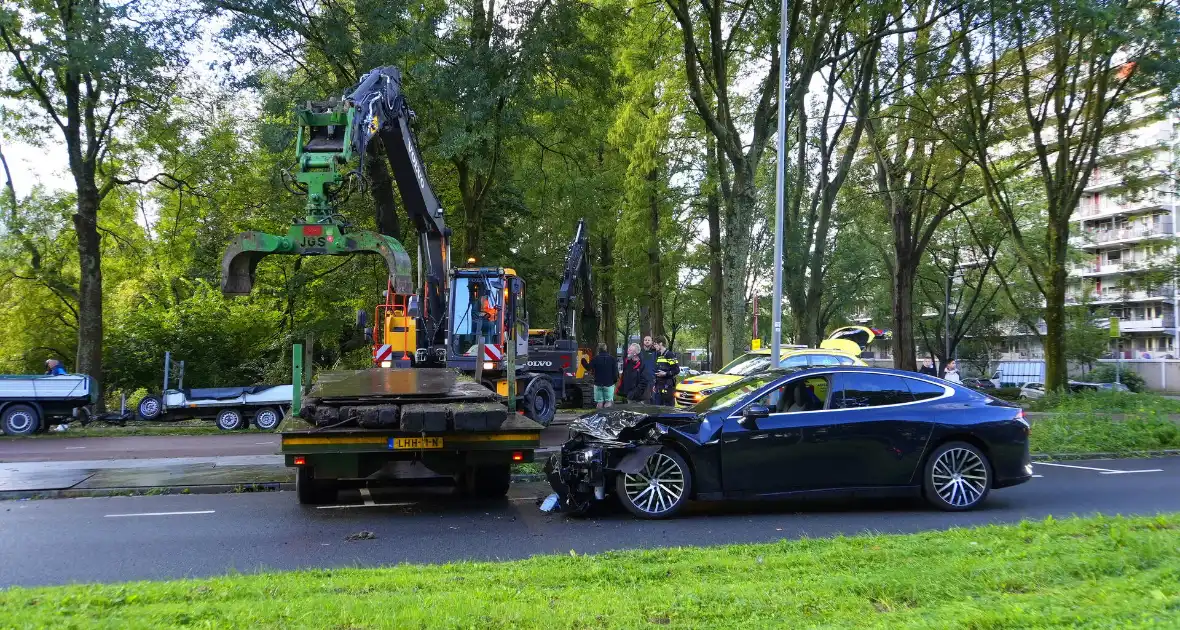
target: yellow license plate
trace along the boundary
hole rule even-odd
[[[414,437],[412,438],[394,438],[393,443],[393,449],[439,449],[443,448],[443,439],[439,437]]]

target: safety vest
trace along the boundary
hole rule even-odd
[[[481,298],[481,310],[488,319],[493,321],[497,320],[497,310],[487,295]]]
[[[669,356],[665,354],[662,354],[657,358],[655,371],[659,372],[660,371],[668,372],[672,371],[671,368],[678,366],[678,360],[675,355]]]

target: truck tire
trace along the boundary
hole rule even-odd
[[[502,498],[507,495],[511,482],[511,465],[506,464],[502,465],[489,465],[469,467],[466,472],[464,492],[468,495],[477,498],[491,499]]]
[[[282,416],[278,409],[271,407],[262,407],[255,413],[253,423],[261,431],[273,431],[282,422]]]
[[[227,431],[233,431],[242,428],[244,421],[241,412],[236,409],[224,409],[217,414],[216,423],[219,429]]]
[[[30,405],[20,404],[7,406],[2,415],[3,432],[8,435],[14,435],[23,436],[32,435],[40,430],[42,421],[36,409]]]
[[[336,488],[332,482],[325,480],[318,480],[314,478],[313,468],[307,467],[298,467],[296,471],[296,494],[299,503],[305,505],[322,505],[336,502]]]
[[[554,417],[556,409],[556,395],[552,383],[547,376],[537,376],[530,381],[525,389],[523,400],[526,416],[545,427],[551,423]]]
[[[141,399],[137,405],[137,414],[140,419],[146,421],[156,420],[161,414],[163,409],[162,399],[158,396],[150,395]]]

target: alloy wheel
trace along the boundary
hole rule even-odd
[[[973,505],[982,498],[988,486],[988,473],[987,466],[978,454],[965,448],[956,447],[947,450],[938,457],[931,470],[932,484],[939,497],[948,504],[957,508],[963,508]]]
[[[679,463],[664,453],[657,453],[649,457],[644,468],[638,473],[625,475],[624,485],[629,501],[637,508],[648,514],[658,514],[668,511],[680,501],[685,491],[685,474]]]

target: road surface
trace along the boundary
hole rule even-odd
[[[401,562],[432,563],[460,560],[499,560],[554,553],[594,553],[614,549],[772,541],[784,538],[877,532],[905,532],[1096,513],[1132,515],[1180,511],[1180,458],[1149,460],[1112,460],[1034,465],[1038,477],[1021,486],[994,492],[980,511],[953,514],[933,511],[916,502],[694,504],[687,517],[657,522],[636,520],[618,510],[584,520],[541,514],[534,499],[547,491],[541,484],[515,487],[513,500],[483,503],[450,500],[376,496],[366,502],[353,490],[352,503],[327,509],[299,506],[291,492],[278,493],[70,499],[0,503],[0,558],[0,587],[220,575],[233,571],[384,565]],[[376,540],[345,541],[347,535],[372,531]]]
[[[279,434],[250,432],[206,435],[35,438],[18,438],[0,439],[0,462],[80,461],[89,460],[178,458],[202,457],[270,455],[279,453]],[[568,431],[564,423],[551,425],[542,432],[542,445],[548,447],[560,445],[567,437]]]

